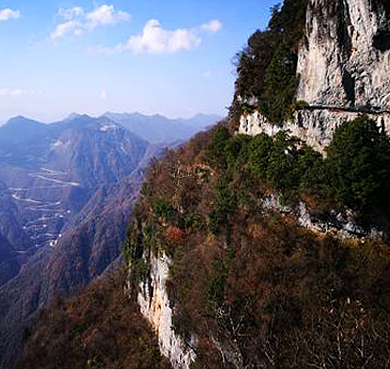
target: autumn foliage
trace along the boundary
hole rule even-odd
[[[66,369],[104,368],[111,369],[153,369],[165,369],[170,368],[169,362],[160,356],[157,340],[147,323],[139,312],[136,303],[130,299],[126,290],[126,280],[123,273],[118,272],[113,276],[108,276],[101,280],[94,283],[75,297],[70,299],[58,299],[47,309],[42,309],[34,325],[26,330],[26,346],[22,355],[14,365],[12,369],[47,369],[51,368]]]
[[[193,368],[364,368],[383,368],[390,358],[390,288],[390,249],[388,241],[342,240],[328,235],[311,233],[299,227],[294,217],[264,208],[261,200],[269,193],[283,193],[288,201],[312,199],[312,204],[324,199],[327,189],[324,185],[325,163],[319,154],[283,133],[273,138],[264,136],[251,138],[240,135],[233,136],[223,123],[210,132],[199,135],[176,152],[170,152],[162,162],[153,164],[147,180],[148,193],[143,195],[133,216],[132,234],[124,249],[132,256],[133,275],[142,275],[147,278],[145,262],[150,251],[157,255],[165,252],[171,258],[170,277],[167,287],[173,312],[173,329],[188,343],[195,337],[197,358]]]
[[[167,237],[169,240],[169,241],[178,246],[183,244],[184,236],[184,232],[180,228],[173,226],[171,226],[167,229],[166,234],[167,232]]]

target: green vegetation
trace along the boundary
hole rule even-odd
[[[27,343],[26,352],[14,368],[39,368],[54,367],[85,368],[161,368],[167,365],[158,354],[157,343],[150,336],[136,308],[135,302],[140,282],[148,280],[150,271],[150,255],[168,254],[172,261],[167,289],[174,310],[173,329],[189,343],[193,333],[197,338],[195,368],[223,369],[240,363],[250,368],[326,367],[337,368],[383,368],[390,359],[390,241],[339,240],[327,235],[317,235],[298,227],[293,217],[264,210],[261,199],[268,193],[282,194],[285,201],[293,205],[298,201],[305,201],[311,212],[310,201],[322,203],[333,195],[341,207],[351,207],[361,215],[381,212],[386,216],[389,209],[386,205],[390,151],[388,139],[367,117],[363,116],[352,122],[344,123],[336,131],[326,159],[283,131],[272,137],[262,134],[252,138],[244,135],[232,135],[223,123],[210,132],[200,134],[175,152],[168,151],[164,160],[152,163],[143,194],[134,210],[123,251],[131,280],[131,299],[124,292],[124,279],[95,287],[69,302],[60,302],[51,309],[44,311]]]
[[[159,198],[153,200],[151,205],[153,210],[154,214],[160,217],[167,219],[174,217],[176,213],[174,209],[168,200],[167,200]]]
[[[290,116],[298,81],[296,76],[298,43],[302,39],[306,16],[307,0],[289,0],[284,2],[282,7],[278,6],[272,7],[272,17],[265,31],[257,31],[250,37],[247,48],[237,55],[237,69],[238,77],[236,81],[236,90],[232,110],[239,110],[243,112],[251,112],[255,108],[259,109],[268,119],[272,124],[280,124]]]
[[[375,214],[389,215],[390,203],[390,142],[387,136],[379,131],[375,123],[366,116],[361,116],[353,121],[342,124],[336,131],[327,151],[327,160],[323,159],[320,154],[282,130],[272,138],[263,133],[252,138],[245,135],[231,135],[225,127],[219,127],[206,150],[208,163],[216,169],[223,168],[224,174],[219,179],[217,190],[217,199],[216,206],[210,214],[209,225],[216,235],[219,224],[225,224],[229,213],[235,210],[233,195],[234,188],[228,184],[234,180],[234,174],[250,171],[253,179],[267,184],[271,188],[279,192],[284,200],[291,204],[308,195],[325,198],[334,197],[340,205],[354,210],[360,220],[369,219]]]
[[[210,164],[217,168],[222,168],[226,167],[225,145],[231,136],[228,129],[224,126],[219,125],[212,137],[212,144],[207,147],[206,156]]]
[[[387,241],[363,243],[316,236],[297,227],[293,219],[264,211],[261,200],[266,193],[281,194],[284,201],[291,206],[303,200],[311,211],[326,215],[331,207],[354,209],[360,222],[364,217],[367,225],[375,214],[388,217],[390,141],[365,115],[353,121],[344,123],[336,130],[326,158],[285,132],[280,132],[273,137],[262,134],[252,137],[240,134],[232,135],[223,123],[210,132],[199,135],[176,153],[169,152],[164,161],[153,164],[147,183],[148,193],[144,195],[135,214],[129,238],[134,279],[145,278],[149,252],[166,252],[172,259],[168,289],[171,301],[175,305],[174,330],[188,340],[192,332],[198,337],[197,360],[193,367],[223,368],[219,347],[229,347],[250,367],[287,367],[293,362],[295,367],[323,366],[350,368],[366,366],[379,367],[390,358],[390,314],[390,289],[382,287],[390,283],[390,248]],[[197,168],[203,168],[202,176]]]
[[[252,138],[246,135],[230,135],[225,127],[219,127],[206,151],[208,163],[216,168],[224,168],[224,175],[219,178],[217,189],[217,205],[210,215],[209,225],[213,228],[215,233],[217,224],[226,222],[227,214],[235,210],[235,201],[233,188],[229,186],[229,182],[234,180],[234,173],[250,172],[253,181],[266,183],[272,188],[280,192],[285,200],[294,203],[302,192],[321,194],[327,186],[325,172],[325,163],[320,154],[303,144],[297,139],[289,136],[286,132],[281,131],[272,138],[265,134],[260,134]],[[211,155],[217,152],[216,156]]]
[[[363,116],[354,121],[342,125],[336,129],[333,139],[328,149],[327,169],[329,173],[331,186],[338,200],[343,204],[357,211],[362,215],[371,214],[378,209],[389,215],[390,195],[390,141],[384,133],[380,133],[376,123]]]

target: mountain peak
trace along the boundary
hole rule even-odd
[[[70,113],[64,120],[65,121],[70,121],[78,118],[82,116],[81,114],[74,112]]]
[[[12,125],[16,124],[27,123],[43,125],[43,123],[41,123],[32,119],[19,115],[17,116],[13,117],[8,120],[5,125]]]

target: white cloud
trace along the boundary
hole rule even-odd
[[[101,5],[94,10],[86,14],[85,11],[82,7],[64,8],[59,9],[58,13],[66,22],[59,24],[51,34],[50,37],[53,41],[57,40],[69,33],[73,33],[73,35],[78,36],[87,31],[91,31],[99,26],[117,23],[121,21],[128,21],[130,18],[130,14],[122,11],[116,11],[113,5]]]
[[[122,51],[130,50],[136,53],[141,53],[145,52],[151,54],[174,53],[183,50],[189,50],[195,48],[200,45],[201,39],[193,29],[185,29],[167,30],[161,27],[159,20],[152,19],[147,22],[140,35],[131,36],[127,43],[118,45],[111,49],[112,53],[124,52]],[[109,50],[105,49],[105,53],[107,54]]]
[[[213,20],[209,22],[202,25],[201,28],[203,30],[210,33],[215,33],[219,32],[222,28],[222,23],[218,20]]]
[[[103,89],[100,93],[100,96],[101,100],[105,100],[103,101],[107,100],[108,96],[107,92],[104,90]]]
[[[171,30],[164,29],[161,25],[159,21],[155,19],[150,19],[144,26],[140,34],[131,36],[127,42],[118,44],[111,48],[100,45],[88,49],[87,53],[94,56],[101,55],[108,56],[124,52],[129,50],[137,54],[141,53],[156,54],[164,54],[174,53],[185,50],[190,50],[199,46],[202,41],[202,32],[211,33],[217,33],[222,27],[222,23],[217,20],[213,20],[207,23],[194,28],[183,28]]]
[[[60,8],[58,11],[59,15],[65,19],[66,20],[71,20],[84,14],[84,9],[81,7],[75,7],[71,8],[66,8],[68,9]]]
[[[20,11],[15,11],[9,8],[6,8],[0,11],[0,21],[6,21],[10,19],[15,19],[20,18]]]
[[[212,72],[209,70],[205,71],[202,73],[202,76],[208,78],[212,76]]]
[[[51,40],[56,41],[56,40],[61,38],[68,33],[69,33],[73,32],[76,36],[80,30],[81,31],[79,28],[79,23],[75,21],[68,21],[66,22],[58,25],[54,31],[52,32],[50,36]]]
[[[102,5],[86,15],[86,24],[87,28],[93,29],[97,26],[102,25],[113,24],[122,21],[128,21],[130,18],[130,14],[126,12],[120,11],[115,11],[114,6],[112,5]]]
[[[29,96],[36,95],[36,93],[32,91],[22,89],[18,88],[0,88],[0,97],[10,97],[16,99],[20,98],[24,96]]]

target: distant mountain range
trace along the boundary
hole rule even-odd
[[[108,112],[103,115],[104,116],[123,126],[140,137],[152,143],[171,143],[177,141],[181,141],[189,139],[192,135],[211,126],[221,119],[221,117],[217,115],[208,115],[200,114],[188,119],[180,118],[174,119],[170,119],[158,114],[152,116],[148,116],[137,113],[116,113]]]
[[[137,113],[131,114],[108,113],[98,118],[75,114],[60,122],[45,124],[20,116],[11,119],[0,128],[0,368],[4,369],[21,346],[23,328],[38,308],[57,295],[70,293],[103,273],[119,255],[131,210],[137,198],[144,174],[150,158],[162,155],[166,146],[186,139],[219,118],[215,116],[200,115],[188,120],[171,120],[161,116],[148,117]]]

